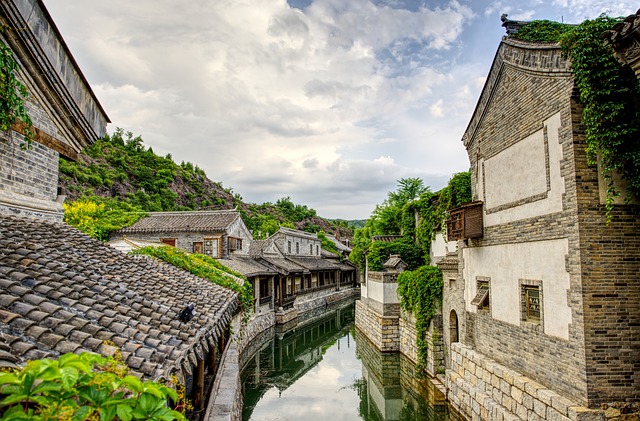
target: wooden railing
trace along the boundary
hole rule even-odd
[[[270,303],[272,299],[272,297],[270,296],[265,296],[267,297],[262,297],[259,299],[259,303],[260,305],[264,305]]]

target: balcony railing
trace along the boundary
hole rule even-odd
[[[477,201],[465,204],[457,208],[449,210],[450,218],[446,221],[447,231],[447,240],[452,241],[479,238],[483,236],[483,201]]]
[[[259,300],[259,304],[262,305],[269,304],[271,302],[272,298],[271,296],[264,296],[266,297],[261,297]]]

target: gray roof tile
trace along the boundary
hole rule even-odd
[[[117,234],[123,234],[151,232],[198,232],[202,231],[215,232],[222,232],[241,216],[239,212],[231,210],[221,210],[219,211],[179,212],[152,212],[131,226],[118,231]]]
[[[138,352],[125,355],[136,375],[149,378],[167,377],[189,359],[189,355],[195,355],[197,346],[213,337],[218,338],[238,305],[237,294],[171,266],[150,258],[126,255],[90,238],[65,224],[0,215],[0,337],[5,339],[0,343],[21,365],[29,359],[60,355],[64,352],[103,351],[104,340],[111,340],[118,348],[136,348]],[[186,323],[177,322],[177,315],[187,303],[195,303],[199,316]],[[0,352],[0,366],[10,364]]]

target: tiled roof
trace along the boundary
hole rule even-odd
[[[340,267],[330,260],[322,258],[316,257],[294,257],[288,256],[287,259],[293,262],[297,265],[301,266],[309,270],[315,271],[318,270],[336,270]]]
[[[260,260],[261,262],[265,262],[266,264],[272,266],[277,269],[281,270],[288,273],[308,273],[308,270],[298,265],[286,258],[276,257],[269,257],[263,256]]]
[[[317,234],[310,233],[305,231],[297,230],[289,228],[284,227],[280,227],[278,233],[277,231],[274,235],[281,233],[294,236],[316,240],[318,240]]]
[[[214,232],[222,232],[228,228],[236,219],[240,218],[240,214],[236,211],[230,210],[224,210],[220,211],[177,212],[150,212],[147,217],[141,219],[131,226],[118,231],[117,234],[145,233],[156,232],[199,232],[203,231]]]
[[[260,256],[262,255],[264,250],[270,242],[268,241],[270,240],[253,240],[250,244],[249,251],[249,255],[252,256]]]
[[[219,262],[228,268],[241,274],[248,277],[263,275],[277,275],[277,272],[261,264],[255,259],[248,257],[231,256],[231,259],[218,259]]]
[[[371,241],[390,242],[392,242],[401,238],[402,238],[402,236],[396,235],[377,235],[371,237]]]
[[[86,351],[109,353],[109,347],[103,343],[109,340],[120,349],[124,360],[134,372],[146,378],[155,379],[168,376],[180,367],[189,374],[196,361],[196,355],[202,357],[222,334],[238,304],[237,294],[167,264],[147,257],[126,255],[64,224],[0,215],[0,335],[18,363],[49,356],[55,357],[62,353]],[[178,313],[189,303],[195,304],[197,315],[187,323],[177,320]],[[183,377],[180,369],[174,374]],[[0,343],[0,361],[3,348]]]

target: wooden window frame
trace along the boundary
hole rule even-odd
[[[543,287],[543,283],[541,280],[519,279],[520,295],[521,322],[524,327],[530,327],[543,330],[544,312]],[[537,290],[537,295],[538,304],[537,316],[534,309],[533,313],[528,302],[529,296],[529,292],[532,292]]]
[[[484,310],[491,311],[491,277],[477,276],[476,279],[476,294],[474,298],[471,302],[471,305],[476,305],[478,310]]]

